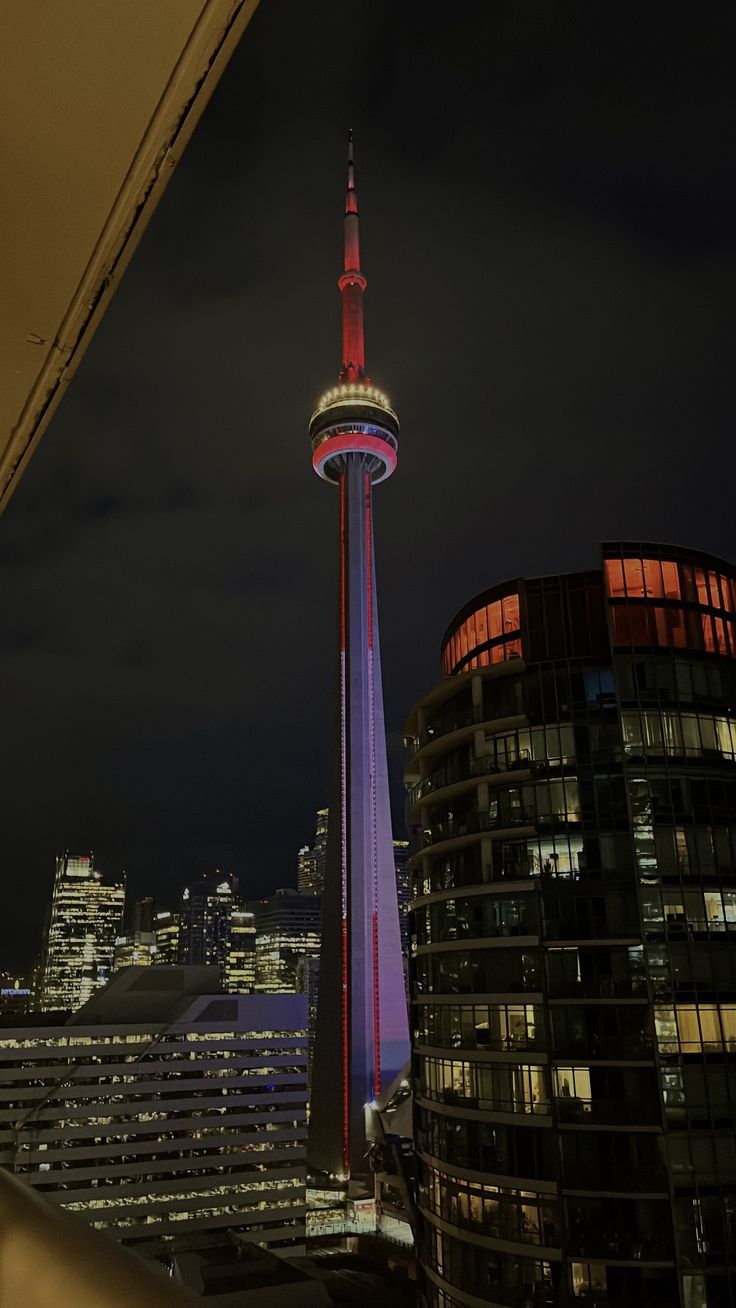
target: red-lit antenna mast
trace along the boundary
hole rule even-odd
[[[344,270],[338,281],[343,303],[342,324],[342,365],[339,381],[367,380],[365,369],[365,340],[363,298],[367,282],[360,265],[359,218],[353,154],[353,135],[351,130],[348,135],[348,155],[344,229]]]

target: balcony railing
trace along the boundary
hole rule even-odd
[[[564,1189],[577,1190],[589,1190],[594,1193],[609,1192],[636,1194],[668,1194],[668,1182],[666,1170],[663,1166],[648,1164],[637,1165],[623,1162],[618,1165],[579,1162],[565,1165],[562,1183]]]
[[[612,999],[621,998],[647,998],[647,983],[644,977],[632,975],[630,976],[599,976],[584,978],[550,978],[548,986],[549,996],[555,998],[568,998],[572,1001],[582,997],[587,998]]]
[[[504,758],[486,755],[463,761],[456,760],[445,763],[406,791],[409,806],[415,805],[428,795],[447,786],[483,777],[523,771],[535,772],[546,769],[546,764],[542,766],[533,762],[527,750]]]
[[[551,1110],[551,1102],[545,1098],[535,1101],[520,1099],[509,1099],[500,1097],[488,1098],[470,1092],[466,1094],[461,1091],[449,1089],[435,1090],[419,1085],[418,1090],[419,1097],[428,1101],[439,1102],[445,1105],[496,1113],[531,1115],[548,1115]]]
[[[200,1298],[179,1286],[105,1235],[89,1227],[83,1220],[51,1203],[8,1173],[0,1169],[0,1304],[5,1308],[192,1308],[201,1303]]]
[[[519,808],[508,814],[493,815],[487,812],[472,812],[444,821],[423,830],[424,848],[442,841],[498,829],[532,826],[534,822],[534,813],[530,810]]]
[[[646,1100],[601,1098],[585,1099],[574,1096],[557,1096],[555,1101],[559,1122],[581,1125],[605,1124],[612,1125],[655,1125],[660,1119],[660,1112],[657,1100],[650,1101]]]

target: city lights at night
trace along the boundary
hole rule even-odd
[[[0,1300],[3,1308],[173,1308],[194,1303],[477,1308],[736,1308],[736,548],[730,322],[736,292],[733,25],[729,14],[501,4],[430,11],[385,0],[176,0],[10,4],[1,12],[4,213],[0,243],[0,560],[3,681],[0,966]]]

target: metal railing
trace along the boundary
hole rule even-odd
[[[0,1303],[3,1308],[144,1308],[193,1308],[202,1301],[197,1297],[105,1235],[88,1226],[82,1219],[61,1209],[0,1168]]]

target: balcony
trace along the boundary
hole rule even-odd
[[[493,815],[488,812],[471,812],[446,821],[437,823],[423,830],[423,847],[426,848],[443,841],[455,839],[488,831],[511,829],[517,827],[533,827],[534,815],[531,809],[517,808],[510,813]]]
[[[562,1184],[564,1192],[589,1192],[593,1194],[607,1193],[669,1195],[669,1186],[666,1169],[661,1165],[628,1163],[617,1165],[581,1161],[564,1164]]]
[[[192,1308],[201,1302],[200,1298],[179,1286],[105,1235],[92,1229],[82,1220],[52,1204],[5,1171],[0,1170],[0,1303],[3,1308],[146,1308]]]
[[[453,1107],[493,1113],[548,1116],[551,1109],[551,1102],[545,1098],[532,1101],[520,1098],[486,1098],[471,1092],[467,1094],[450,1088],[435,1090],[420,1085],[417,1089],[418,1097],[428,1102],[437,1102]]]
[[[414,807],[429,795],[447,787],[480,778],[492,776],[503,777],[523,771],[526,777],[536,774],[540,770],[547,771],[547,767],[533,763],[526,750],[521,754],[500,758],[496,756],[485,755],[462,762],[456,760],[445,763],[406,791],[408,807]]]
[[[644,1126],[659,1125],[661,1116],[657,1100],[616,1099],[606,1098],[583,1099],[575,1096],[557,1096],[555,1103],[559,1122],[578,1126],[609,1125]]]
[[[486,1205],[487,1211],[475,1219],[456,1202],[450,1205],[449,1215],[434,1208],[426,1191],[421,1196],[421,1207],[446,1220],[460,1231],[466,1231],[499,1240],[553,1248],[558,1248],[563,1237],[558,1223],[553,1218],[538,1220],[529,1217],[521,1207],[510,1203],[506,1204]]]
[[[587,978],[549,978],[548,991],[550,998],[577,1000],[581,998],[604,999],[628,999],[632,998],[647,999],[647,985],[646,978],[634,975],[624,976],[601,975]]]

